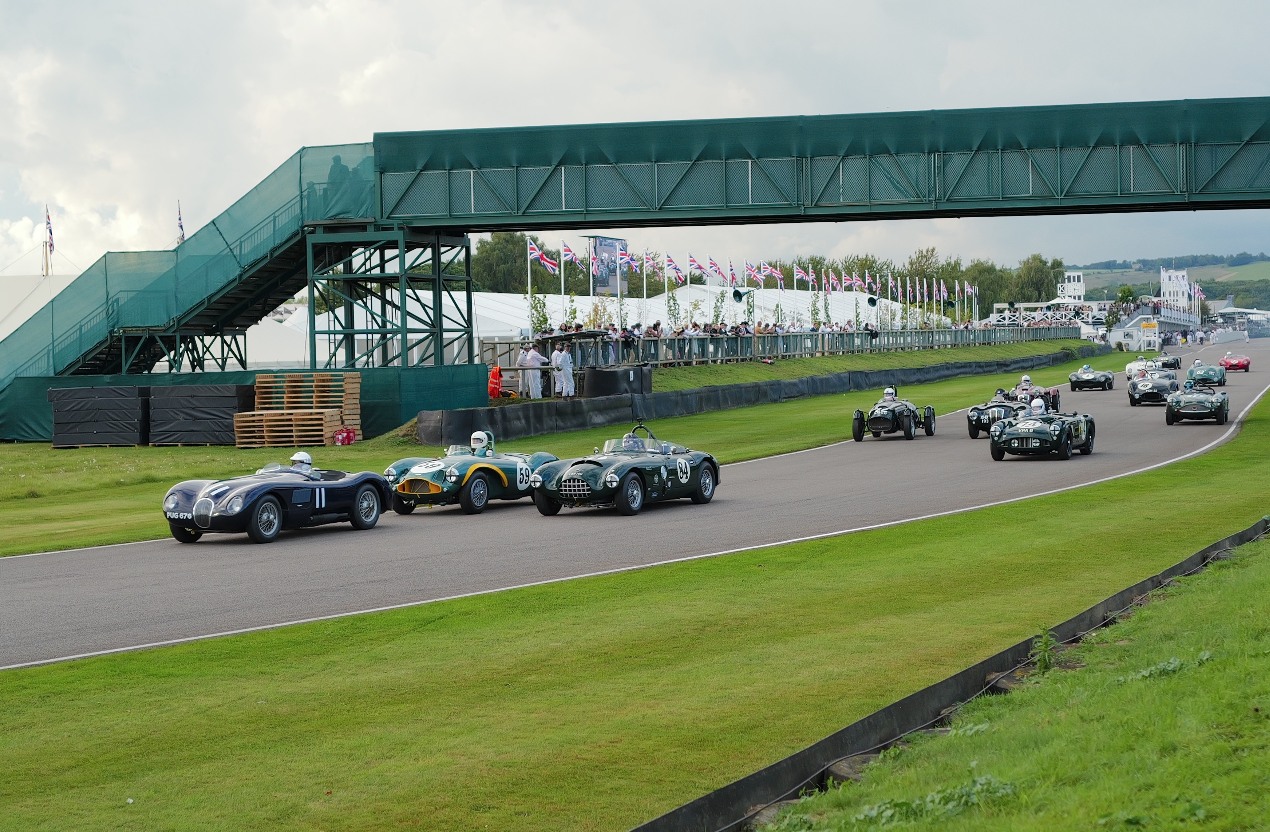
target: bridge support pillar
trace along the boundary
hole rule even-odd
[[[330,223],[317,225],[306,232],[310,354],[310,367],[315,370],[391,366],[406,367],[476,362],[471,285],[471,249],[469,237],[440,234],[403,226],[387,227]]]

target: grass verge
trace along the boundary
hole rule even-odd
[[[1262,402],[1237,438],[1212,452],[1156,471],[1048,497],[867,533],[143,652],[1,673],[0,829],[426,829],[609,830],[629,827],[797,750],[897,698],[955,672],[1251,523],[1267,511],[1263,485],[1270,474],[1270,402]],[[1150,537],[1122,533],[1128,527],[1151,529]]]
[[[867,770],[864,779],[800,802],[768,829],[774,830],[831,830],[874,827],[904,821],[905,828],[952,830],[1076,830],[1143,827],[1188,828],[1193,823],[1221,829],[1262,829],[1270,815],[1270,611],[1270,542],[1243,546],[1235,558],[1153,594],[1151,603],[1124,622],[1093,634],[1077,649],[1062,654],[1061,665],[1008,696],[975,700],[960,713],[951,736],[925,740],[887,754]],[[955,797],[977,793],[986,799],[982,805],[960,803]]]
[[[184,479],[228,477],[247,473],[270,461],[287,459],[291,452],[285,449],[238,450],[233,448],[100,448],[57,450],[42,444],[0,444],[0,546],[0,556],[160,538],[169,533],[158,507],[169,485]],[[876,390],[836,396],[826,396],[658,421],[652,426],[659,436],[713,452],[724,463],[815,447],[849,438],[851,412],[877,399]],[[380,471],[401,457],[437,455],[441,449],[421,446],[408,434],[393,433],[350,446],[312,449],[317,465],[337,469]],[[1016,376],[974,376],[905,388],[901,393],[942,413],[985,401],[998,386],[1011,386]],[[526,451],[547,450],[561,457],[583,456],[622,430],[618,426],[499,443],[500,449]],[[1032,372],[1038,383],[1060,384],[1081,361]],[[1126,358],[1122,352],[1090,360],[1095,366],[1122,370]],[[931,355],[952,351],[926,351]]]
[[[950,362],[1010,359],[1077,349],[1090,346],[1088,341],[1073,339],[912,351],[870,353],[781,360],[769,365],[759,362],[659,368],[653,372],[654,392],[691,389],[699,387],[798,378],[857,370],[876,370],[921,367]]]

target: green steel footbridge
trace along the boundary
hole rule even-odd
[[[502,229],[524,230],[1270,207],[1270,97],[1112,104],[374,134],[373,142],[301,149],[252,190],[174,250],[107,253],[0,344],[0,391],[16,377],[148,372],[160,364],[222,370],[246,363],[244,330],[308,287],[312,368],[404,367],[474,362],[469,233]]]

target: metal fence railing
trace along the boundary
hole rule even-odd
[[[577,333],[566,336],[545,336],[533,339],[545,356],[549,354],[557,341],[565,343],[571,352],[575,369],[629,365],[680,366],[747,361],[955,347],[1080,338],[1080,327],[1007,327],[969,330],[898,330],[878,332],[875,339],[866,332],[805,332],[776,335],[735,336],[697,336],[613,339],[602,332]],[[491,340],[481,340],[481,361],[504,371],[514,371],[523,339]]]

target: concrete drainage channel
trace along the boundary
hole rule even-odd
[[[807,748],[635,828],[632,832],[738,832],[772,821],[779,810],[805,790],[823,790],[831,779],[841,782],[860,779],[864,767],[884,749],[904,744],[905,738],[918,733],[946,733],[942,726],[963,703],[983,694],[1008,692],[1018,680],[1017,673],[1027,666],[1033,640],[1027,639],[950,677],[914,693],[846,727]],[[1140,598],[1177,578],[1202,570],[1213,561],[1228,557],[1231,550],[1265,535],[1270,528],[1270,517],[1264,517],[1246,529],[1214,543],[1169,568],[1119,592],[1051,629],[1060,643],[1069,646],[1091,631],[1113,623]]]

